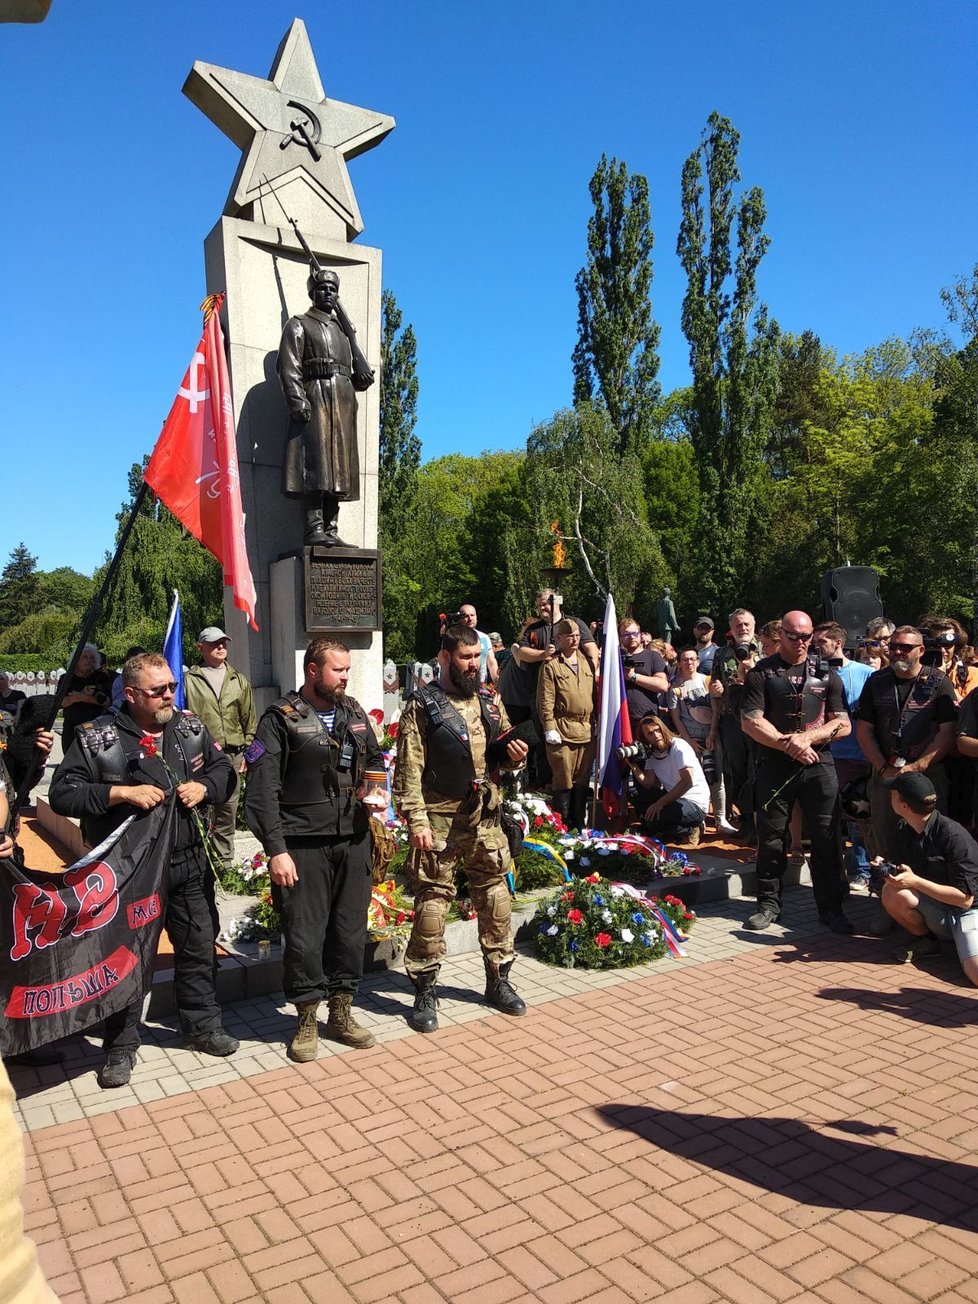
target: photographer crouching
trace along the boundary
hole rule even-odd
[[[940,940],[953,940],[965,976],[978,987],[978,909],[974,906],[978,883],[978,845],[964,827],[937,811],[937,792],[932,782],[922,773],[901,773],[883,782],[889,790],[893,812],[900,822],[894,841],[898,863],[886,862],[877,857],[872,866],[882,876],[881,903],[886,912],[911,935],[893,957],[903,964],[941,954]]]
[[[639,724],[639,743],[619,749],[618,756],[629,768],[637,786],[636,805],[642,814],[643,829],[667,844],[695,847],[699,844],[710,800],[709,788],[700,763],[691,745],[675,735],[655,713],[648,713]]]

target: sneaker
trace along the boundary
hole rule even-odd
[[[762,931],[780,920],[780,910],[773,906],[762,907],[747,919],[743,927],[750,931]]]
[[[736,827],[726,819],[716,820],[716,832],[730,835],[737,832]]]
[[[831,931],[840,935],[851,935],[855,932],[851,922],[841,910],[819,912],[819,920]]]
[[[215,1030],[201,1034],[186,1037],[185,1042],[188,1048],[207,1055],[218,1057],[227,1057],[233,1055],[239,1048],[239,1041],[220,1028]]]
[[[130,1082],[132,1071],[136,1061],[136,1052],[127,1049],[115,1048],[108,1051],[106,1059],[97,1076],[98,1085],[104,1089],[119,1088],[125,1086]]]
[[[849,889],[851,893],[861,894],[868,894],[870,889],[870,880],[868,875],[858,874],[849,879]]]
[[[930,933],[923,936],[910,936],[895,950],[893,958],[895,963],[903,964],[936,958],[942,954],[942,950],[939,940]]]

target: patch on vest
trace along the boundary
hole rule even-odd
[[[250,744],[245,752],[245,760],[250,765],[255,763],[266,753],[266,749],[263,743],[256,737]]]

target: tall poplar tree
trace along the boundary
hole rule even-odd
[[[602,156],[589,184],[595,212],[588,222],[588,260],[576,277],[578,300],[578,339],[573,354],[574,404],[595,400],[606,407],[615,435],[619,455],[639,449],[649,429],[652,413],[660,398],[658,350],[660,331],[653,319],[651,299],[653,238],[647,179],[639,173],[630,175],[624,162]]]
[[[415,432],[419,386],[416,365],[416,338],[410,324],[402,329],[403,315],[392,292],[386,289],[382,296],[382,320],[379,461],[379,542],[383,557],[385,650],[400,657],[410,652],[421,587],[415,571],[415,560],[407,543],[408,527],[417,497],[421,443]]]
[[[419,387],[416,368],[416,338],[411,324],[401,330],[403,315],[392,292],[386,289],[382,296],[382,318],[379,471],[380,514],[383,526],[389,527],[406,504],[404,500],[410,496],[420,461],[421,443],[414,432],[417,420],[417,403]]]
[[[777,325],[757,301],[756,280],[758,267],[771,241],[763,230],[766,214],[763,192],[755,186],[737,198],[739,134],[728,120],[716,112],[710,115],[700,143],[686,161],[682,175],[682,218],[677,248],[688,282],[682,309],[682,328],[689,342],[693,387],[691,434],[701,480],[699,596],[703,605],[723,610],[727,602],[742,600],[748,536],[772,406],[777,393]]]

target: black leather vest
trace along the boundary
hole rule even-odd
[[[136,743],[134,739],[131,752],[127,752],[113,715],[103,715],[83,724],[76,730],[80,748],[92,758],[100,783],[125,784],[130,780],[129,755],[135,753]],[[192,775],[191,762],[204,754],[206,739],[205,727],[196,715],[184,712],[173,717],[172,730],[184,759],[186,774],[180,777],[181,782]]]
[[[799,691],[788,676],[789,672],[776,654],[763,660],[758,667],[765,679],[765,718],[781,732],[787,734],[807,731],[824,723],[826,716],[826,698],[829,680],[828,664],[811,654],[802,666],[789,668],[793,670],[803,669],[805,676]]]
[[[362,778],[365,752],[364,742],[350,726],[351,717],[359,723],[359,716],[346,705],[337,703],[333,732],[329,732],[313,708],[297,692],[291,692],[274,704],[282,715],[287,729],[289,755],[279,799],[282,806],[306,806],[337,803],[342,812],[353,805]]]
[[[423,785],[448,798],[462,798],[471,793],[477,782],[466,720],[455,708],[439,685],[432,684],[418,689],[413,695],[423,706],[427,719],[427,746],[422,781]],[[487,748],[501,732],[501,717],[492,692],[479,690],[478,698]]]
[[[901,712],[899,706],[896,675],[888,668],[874,674],[869,680],[875,712],[875,732],[880,749],[886,757],[898,755],[912,761],[924,752],[937,732],[933,709],[942,672],[932,668],[920,671]]]

